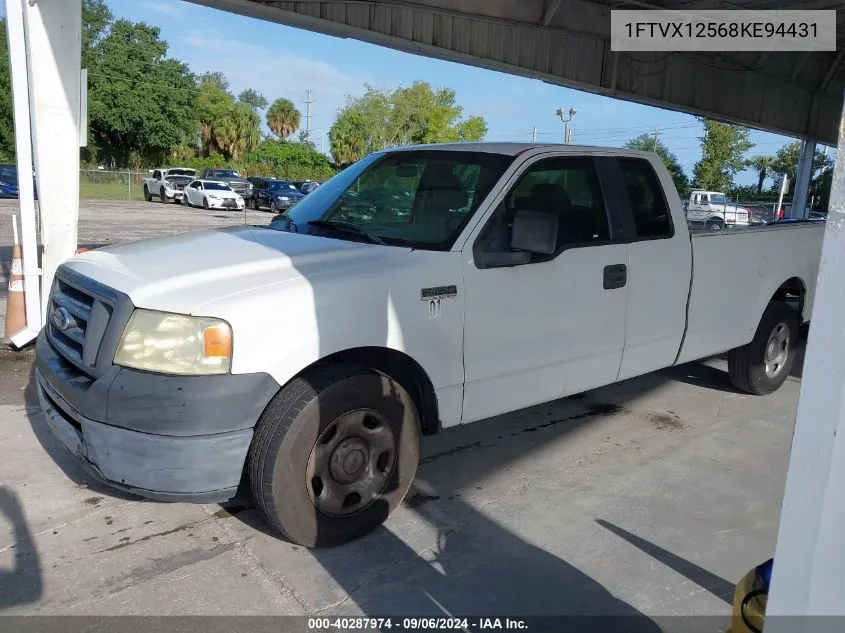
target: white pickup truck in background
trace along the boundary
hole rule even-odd
[[[728,200],[725,194],[721,192],[698,190],[693,190],[690,194],[690,198],[685,204],[686,218],[691,227],[702,227],[707,230],[712,230],[739,227],[748,227],[752,222],[751,213],[748,209]]]
[[[417,470],[420,436],[591,389],[681,363],[728,351],[730,380],[746,393],[765,394],[780,388],[792,369],[801,323],[810,319],[824,228],[820,223],[796,223],[734,231],[689,233],[680,198],[660,158],[650,153],[577,146],[467,143],[399,148],[370,155],[332,178],[270,224],[202,231],[105,248],[76,256],[60,266],[50,297],[48,325],[38,338],[36,372],[40,402],[53,432],[92,474],[113,486],[152,498],[208,502],[232,498],[245,472],[257,505],[268,522],[287,539],[308,546],[332,545],[360,536],[378,526],[405,496]]]
[[[184,195],[183,189],[196,177],[196,170],[189,168],[172,168],[168,169],[154,169],[151,177],[144,180],[143,190],[145,201],[150,202],[154,196],[159,198],[160,202],[181,202]]]

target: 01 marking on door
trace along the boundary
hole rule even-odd
[[[440,318],[442,313],[441,304],[441,298],[429,300],[429,319],[433,319]]]

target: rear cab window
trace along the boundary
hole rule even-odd
[[[618,162],[625,182],[632,211],[636,235],[635,239],[662,239],[674,237],[674,229],[668,204],[663,189],[651,164],[648,160],[637,158],[618,158]]]

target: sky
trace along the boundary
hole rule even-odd
[[[280,96],[292,100],[305,116],[306,89],[312,89],[312,137],[318,147],[328,148],[327,132],[348,96],[362,94],[367,83],[379,88],[394,88],[421,79],[435,86],[454,89],[465,116],[481,115],[490,127],[485,141],[530,141],[536,125],[537,141],[558,142],[563,139],[563,124],[554,112],[560,108],[578,110],[570,124],[573,144],[620,146],[635,135],[658,132],[660,139],[675,153],[689,176],[700,154],[701,125],[692,116],[548,84],[541,81],[405,53],[349,39],[338,38],[232,14],[177,0],[106,0],[115,16],[158,26],[170,47],[168,55],[186,62],[194,72],[223,71],[236,94],[248,86],[261,92],[271,102]],[[771,154],[793,139],[754,130],[750,138],[756,145],[748,154]],[[756,183],[756,175],[748,170],[734,178],[739,185]]]

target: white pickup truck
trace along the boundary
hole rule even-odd
[[[182,202],[185,186],[196,177],[196,170],[189,168],[171,168],[169,169],[157,169],[153,170],[151,177],[144,180],[143,193],[146,201],[150,202],[154,196],[159,198],[160,202]]]
[[[370,155],[331,179],[269,225],[215,229],[109,247],[75,256],[59,267],[49,301],[48,325],[38,337],[36,375],[41,406],[55,435],[96,476],[113,486],[152,498],[209,502],[232,498],[244,473],[265,519],[290,541],[308,546],[332,545],[364,534],[382,522],[407,492],[417,469],[421,436],[729,350],[730,380],[743,391],[762,395],[778,389],[791,371],[801,324],[811,314],[823,232],[819,223],[798,223],[728,232],[689,233],[678,194],[660,158],[650,153],[572,146],[481,143],[400,148]]]
[[[690,199],[685,203],[686,219],[692,227],[700,226],[708,230],[743,227],[749,226],[752,222],[750,210],[728,200],[726,195],[721,192],[698,190],[693,190],[690,194]]]

